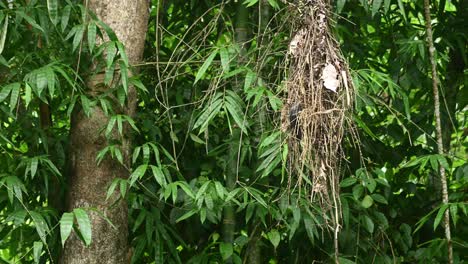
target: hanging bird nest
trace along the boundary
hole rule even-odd
[[[352,129],[347,125],[349,114],[352,108],[354,95],[353,86],[347,65],[339,50],[339,45],[330,32],[331,16],[328,0],[302,0],[294,6],[299,14],[293,30],[294,34],[290,43],[288,52],[289,64],[289,74],[286,84],[287,92],[282,113],[282,129],[288,136],[290,178],[289,179],[289,188],[299,188],[310,196],[311,201],[320,205],[323,213],[331,212],[333,227],[338,223],[340,214],[339,187],[340,162],[343,158],[341,145],[345,129]]]

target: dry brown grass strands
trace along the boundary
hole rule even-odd
[[[330,31],[331,16],[329,3],[325,0],[304,0],[295,5],[298,13],[298,21],[294,21],[295,26],[288,53],[289,61],[289,76],[286,84],[287,92],[282,113],[282,129],[288,133],[289,161],[290,174],[289,183],[289,188],[303,188],[310,196],[311,201],[319,204],[324,214],[331,213],[331,222],[326,223],[329,227],[337,229],[340,214],[339,191],[339,185],[340,163],[343,159],[341,144],[345,130],[350,129],[348,116],[352,108],[354,95],[353,86],[347,65],[340,53],[338,43],[333,37]]]

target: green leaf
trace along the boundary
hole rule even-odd
[[[156,166],[152,165],[150,167],[152,171],[153,176],[156,180],[159,185],[163,187],[167,185],[167,183],[164,175],[161,169]]]
[[[248,70],[245,78],[244,85],[244,91],[246,91],[250,88],[252,84],[255,80],[256,76],[255,72]]]
[[[337,258],[339,259],[339,263],[342,264],[355,264],[355,262],[351,260],[341,257]]]
[[[366,215],[364,215],[363,218],[363,223],[364,227],[368,232],[372,234],[374,230],[374,223],[370,217]]]
[[[76,29],[76,30],[73,41],[73,52],[77,49],[81,42],[83,38],[84,32],[84,25],[79,25]]]
[[[273,245],[275,249],[277,248],[280,242],[281,238],[279,233],[276,229],[272,229],[267,235],[268,238]]]
[[[360,185],[355,185],[352,190],[353,197],[357,200],[360,198],[364,191],[364,187],[363,186],[359,184]]]
[[[195,198],[195,196],[192,191],[191,187],[186,183],[188,182],[182,181],[177,181],[179,182],[174,183],[178,186],[184,191],[186,195],[193,199]]]
[[[226,259],[230,258],[233,253],[233,247],[231,243],[220,242],[220,252],[223,259],[224,260],[228,260]]]
[[[230,115],[234,120],[238,127],[241,128],[242,132],[247,135],[247,129],[245,125],[244,124],[244,118],[242,108],[230,94],[228,93],[229,94],[225,97],[225,101],[226,100],[224,105]]]
[[[442,167],[443,167],[447,170],[449,170],[449,165],[446,158],[444,157],[446,156],[441,155],[437,155],[437,159]]]
[[[348,201],[345,196],[341,196],[342,211],[343,215],[343,220],[345,224],[345,226],[348,226],[349,224],[349,210],[350,212]]]
[[[57,25],[58,21],[58,5],[57,0],[47,0],[47,6],[49,15],[51,22],[55,25]]]
[[[11,90],[10,101],[10,111],[13,111],[18,103],[18,100],[20,92],[20,87],[21,87],[20,83],[14,83],[17,84],[13,86]]]
[[[51,97],[51,99],[54,95],[55,91],[55,75],[51,67],[46,67],[44,70],[47,80],[47,84],[49,92],[49,94]]]
[[[375,189],[377,184],[375,180],[371,177],[370,177],[364,181],[365,184],[370,193],[373,193]]]
[[[356,183],[357,181],[357,179],[353,177],[349,177],[345,179],[340,183],[340,187],[343,188],[348,187]]]
[[[141,224],[142,224],[146,217],[146,210],[141,210],[133,225],[132,232],[135,232]]]
[[[90,101],[84,94],[80,95],[81,102],[82,104],[83,110],[86,116],[89,117],[91,113],[91,105]]]
[[[120,179],[120,189],[121,197],[124,198],[125,198],[127,189],[127,180]]]
[[[5,58],[1,55],[0,56],[0,64],[8,68],[10,67],[9,63],[7,62]]]
[[[213,60],[217,54],[218,53],[218,49],[214,49],[207,59],[206,60],[202,65],[197,73],[195,78],[194,85],[205,75],[205,73],[210,66]]]
[[[71,5],[66,5],[63,10],[62,12],[61,23],[61,27],[62,33],[65,30],[68,24],[69,18],[70,17]]]
[[[8,20],[9,16],[7,15],[6,14],[4,22],[3,29],[0,36],[0,55],[3,52],[5,44],[6,38],[8,27]]]
[[[30,103],[32,99],[32,89],[28,83],[26,81],[25,84],[25,103],[26,109]]]
[[[229,54],[226,48],[222,47],[221,47],[219,51],[221,60],[221,64],[224,72],[227,73],[228,73],[230,69],[229,60]]]
[[[390,5],[392,0],[384,0],[384,8],[385,14],[387,14],[390,8]]]
[[[108,68],[108,69],[113,65],[114,59],[116,55],[117,51],[117,48],[114,42],[109,42],[106,49],[106,68]]]
[[[378,221],[379,222],[380,222],[382,227],[384,228],[382,229],[386,229],[389,225],[388,221],[386,217],[383,213],[379,212],[374,212],[375,217]]]
[[[186,219],[192,216],[196,213],[198,212],[194,209],[193,209],[191,210],[176,220],[176,224],[177,223]]]
[[[377,201],[376,202],[384,204],[388,204],[387,200],[382,195],[378,194],[372,194],[371,196],[373,200]]]
[[[250,203],[247,205],[245,217],[245,221],[247,224],[252,216],[255,209],[255,205],[254,203]]]
[[[147,163],[149,162],[150,154],[150,148],[148,144],[144,144],[143,147],[143,162]]]
[[[123,122],[122,115],[117,115],[116,118],[118,131],[119,133],[119,135],[123,135],[123,125],[122,120]]]
[[[223,103],[221,97],[220,99],[221,94],[218,94],[210,105],[206,107],[195,123],[193,129],[195,129],[200,128],[199,133],[199,134],[205,131],[207,128],[211,120],[219,113]]]
[[[372,3],[372,16],[373,18],[376,13],[377,13],[381,6],[383,2],[383,0],[373,0]]]
[[[18,83],[14,83],[7,85],[3,87],[2,88],[0,92],[0,103],[4,101],[8,96],[13,88],[17,85],[21,85]]]
[[[198,200],[205,195],[206,191],[209,186],[211,182],[212,181],[206,181],[200,188],[197,192],[195,199],[196,200]]]
[[[17,10],[16,13],[18,16],[24,19],[33,27],[39,30],[44,33],[45,33],[44,29],[35,22],[34,19],[27,15],[22,11],[21,10]]]
[[[255,5],[259,0],[246,0],[243,2],[244,6],[245,4],[247,8],[248,7]]]
[[[122,61],[125,65],[125,66],[129,67],[129,61],[126,53],[125,48],[121,42],[117,41],[116,43],[120,57]]]
[[[36,228],[37,233],[38,233],[41,240],[45,245],[47,243],[46,238],[46,236],[49,230],[46,222],[42,215],[34,211],[31,211],[29,212],[32,219]]]
[[[100,27],[104,29],[104,30],[108,36],[111,42],[112,41],[118,41],[118,39],[114,31],[105,23],[102,20],[98,19],[94,13],[91,13],[91,15],[94,19],[98,23]]]
[[[130,186],[133,186],[134,183],[142,177],[145,173],[147,169],[148,164],[144,164],[137,167],[137,168],[130,176]]]
[[[222,199],[224,198],[225,190],[225,189],[220,182],[216,181],[215,182],[215,188],[218,196]]]
[[[124,89],[126,96],[128,93],[128,71],[127,67],[123,61],[120,61],[119,66],[120,64],[120,69],[121,79],[122,85]]]
[[[112,116],[109,121],[106,128],[105,132],[105,136],[108,137],[109,137],[114,127],[116,122],[117,116]]]
[[[31,173],[31,177],[34,178],[35,174],[36,174],[38,166],[38,159],[37,157],[33,157],[31,160],[30,169]]]
[[[456,204],[451,204],[449,208],[451,217],[455,227],[456,225],[456,224],[458,220],[459,215],[458,214],[458,205]]]
[[[270,5],[271,6],[275,9],[278,10],[280,9],[279,5],[276,0],[268,0],[268,2]]]
[[[373,204],[373,200],[371,196],[368,195],[367,194],[361,202],[361,205],[365,208],[367,209],[368,208],[372,206]]]
[[[445,205],[442,205],[438,211],[438,212],[434,221],[434,226],[433,224],[434,231],[435,231],[440,222],[441,221],[445,211],[448,207],[450,205],[446,204],[443,204]]]
[[[195,142],[201,144],[205,144],[205,141],[204,141],[199,137],[196,135],[192,133],[190,133],[190,138]]]
[[[311,215],[306,214],[303,220],[304,220],[304,225],[306,229],[306,231],[310,241],[313,243],[314,243],[316,234],[318,235],[315,224],[313,220],[310,216]]]
[[[95,46],[96,38],[96,34],[97,28],[95,23],[94,22],[90,22],[88,26],[87,34],[88,44],[89,49],[91,54]]]
[[[70,234],[73,227],[73,223],[74,217],[73,213],[68,213],[68,212],[63,214],[60,220],[60,231],[62,246],[64,246],[66,241],[68,238]]]
[[[73,211],[77,221],[80,233],[86,246],[89,246],[91,243],[92,231],[91,227],[91,223],[87,213],[82,209],[81,208],[77,208],[73,210]]]
[[[438,169],[438,164],[439,166],[438,162],[437,157],[436,155],[431,155],[429,158],[430,163],[433,170],[437,171]]]
[[[116,188],[118,184],[120,179],[117,179],[117,178],[113,180],[107,191],[106,198],[107,201],[112,195],[115,191]]]
[[[39,263],[41,254],[42,253],[43,243],[40,241],[35,241],[33,244],[33,251],[34,261],[35,263]]]
[[[400,9],[401,14],[402,14],[405,21],[407,21],[407,18],[403,2],[401,1],[403,0],[397,0],[399,9]]]
[[[115,66],[114,64],[111,64],[109,68],[106,68],[105,73],[104,84],[110,86],[110,85],[114,78],[114,74]],[[117,96],[119,100],[119,104],[120,103],[122,107],[125,101],[125,91],[122,89],[118,89],[117,92]]]
[[[346,0],[338,0],[337,3],[337,12],[339,15],[342,11],[346,2]]]

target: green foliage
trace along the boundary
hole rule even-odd
[[[145,63],[130,66],[124,47],[109,27],[75,1],[43,1],[13,1],[12,8],[0,1],[0,204],[0,259],[6,262],[39,263],[56,258],[73,231],[87,246],[93,243],[89,213],[105,216],[94,208],[79,208],[67,213],[53,203],[54,192],[63,195],[68,183],[69,132],[72,114],[81,111],[89,117],[99,107],[110,119],[100,130],[107,140],[96,157],[97,164],[108,158],[118,160],[129,172],[129,179],[116,178],[104,191],[107,199],[113,201],[124,199],[128,202],[130,239],[133,250],[132,263],[221,263],[230,258],[235,263],[247,263],[254,252],[261,252],[262,263],[302,263],[306,260],[333,262],[333,234],[324,231],[332,216],[324,214],[298,187],[284,193],[290,168],[287,145],[279,123],[284,89],[286,54],[289,42],[291,13],[281,1],[243,1],[249,12],[249,41],[242,50],[235,42],[235,4],[210,1],[153,1],[145,51]],[[353,71],[352,76],[357,89],[354,120],[360,142],[355,142],[351,134],[343,147],[345,151],[341,189],[342,228],[339,234],[340,263],[444,263],[446,256],[443,237],[442,215],[447,209],[451,215],[455,258],[460,264],[466,257],[468,230],[468,165],[466,159],[466,81],[466,34],[462,33],[465,11],[462,1],[434,1],[434,36],[442,88],[445,155],[435,154],[433,114],[421,1],[336,1],[336,35]],[[234,207],[236,224],[233,244],[222,240],[223,208]],[[450,204],[440,204],[438,172],[440,165],[448,171]],[[138,88],[138,110],[135,116],[124,115],[121,110],[129,100],[129,86]],[[88,94],[85,80],[98,73],[104,73],[104,88],[101,94]],[[236,185],[231,191],[226,184],[226,169],[233,161],[236,165]],[[133,153],[122,153],[121,137],[133,137]],[[50,116],[44,116],[41,109],[45,104],[50,110]],[[95,40],[105,35],[109,40],[102,43]],[[132,164],[124,164],[126,156],[131,156]],[[140,75],[129,74],[137,66]]]

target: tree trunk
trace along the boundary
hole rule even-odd
[[[238,156],[241,138],[241,131],[239,127],[234,128],[232,133],[228,156],[228,162],[225,169],[226,181],[226,187],[228,191],[232,191],[234,188],[237,180],[238,164]],[[237,12],[235,32],[235,41],[240,47],[240,53],[238,61],[240,66],[246,51],[244,46],[247,39],[247,29],[248,13],[246,7],[239,1],[237,4]],[[223,218],[223,240],[227,243],[233,244],[235,232],[235,210],[233,204],[229,204],[224,207]],[[233,85],[234,91],[238,91],[240,88],[240,82],[236,81]],[[228,258],[224,263],[232,263],[232,258]]]
[[[268,48],[263,47],[269,47],[269,37],[267,34],[267,28],[271,15],[270,5],[267,0],[261,0],[259,3],[259,16],[257,38],[257,46],[259,51],[258,55],[257,64],[262,64],[263,55]],[[246,259],[243,263],[258,264],[262,263],[262,245],[261,241],[262,237],[262,232],[257,230],[257,225],[262,223],[258,219],[254,225],[248,245],[246,255]],[[265,130],[264,125],[266,123],[267,115],[265,106],[266,102],[265,97],[257,107],[257,112],[255,126],[255,135],[254,142],[255,146],[259,146],[261,137]],[[269,177],[265,177],[261,178],[261,172],[255,176],[259,184],[266,186],[270,186]],[[261,159],[256,158],[255,171],[261,163]],[[258,149],[254,149],[255,157],[258,157]]]
[[[97,153],[107,145],[103,129],[107,125],[109,118],[100,107],[94,107],[89,118],[84,114],[83,110],[77,108],[73,115],[71,127],[70,180],[68,203],[68,211],[81,207],[96,208],[108,218],[116,228],[112,227],[109,223],[94,212],[90,213],[92,228],[92,241],[90,246],[86,247],[79,239],[76,234],[72,234],[66,244],[62,257],[62,263],[129,263],[127,205],[123,199],[117,201],[117,195],[106,202],[106,190],[114,178],[128,178],[129,171],[116,161],[109,158],[104,159],[98,167],[96,160]],[[134,64],[142,59],[148,19],[148,0],[90,0],[85,2],[91,11],[95,13],[97,17],[112,28],[121,42],[125,45],[127,55],[130,64]],[[126,107],[123,113],[133,117],[136,107],[136,93],[134,87],[129,87]],[[124,163],[130,166],[131,139],[125,133],[120,147],[124,157]],[[87,81],[89,94],[96,94],[96,85],[102,82],[103,74],[97,74]]]

